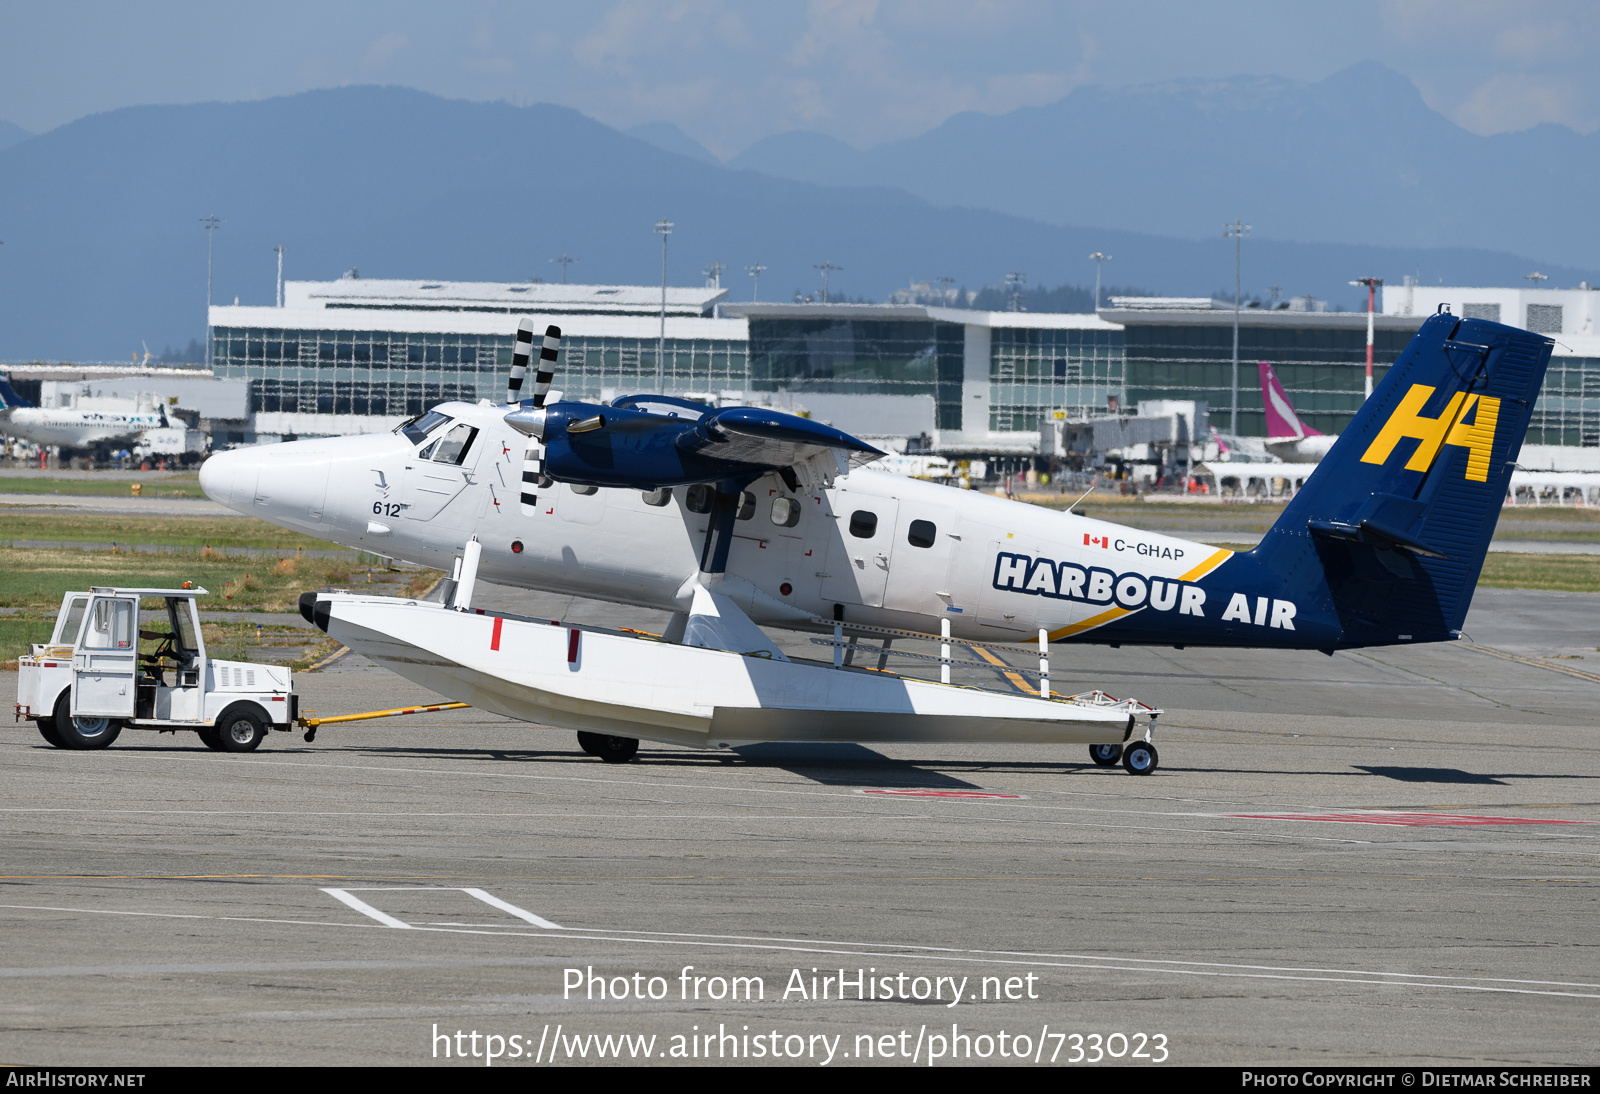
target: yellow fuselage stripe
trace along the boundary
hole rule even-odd
[[[1103,612],[1049,633],[1050,641],[1058,641],[1107,624],[1140,609],[1128,609],[1113,607]],[[1192,582],[1200,579],[1213,571],[1235,553],[1230,549],[1217,549],[1213,554],[1177,579],[1181,582]]]
[[[1118,607],[1114,607],[1106,611],[1052,632],[1048,635],[1051,641],[1057,641],[1103,625],[1129,614],[1133,614],[1131,610]]]
[[[1196,581],[1213,571],[1231,556],[1234,552],[1228,549],[1218,549],[1215,553],[1183,575],[1178,578],[1179,581],[1188,582]]]

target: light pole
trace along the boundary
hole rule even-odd
[[[1362,278],[1348,282],[1353,286],[1365,285],[1369,290],[1369,304],[1367,312],[1366,349],[1366,364],[1364,398],[1370,398],[1373,387],[1375,289],[1383,284],[1383,280],[1375,278]]]
[[[669,220],[663,217],[655,226],[654,231],[662,237],[662,269],[661,292],[660,329],[658,341],[658,353],[656,365],[656,393],[664,394],[665,373],[664,344],[666,309],[666,272],[667,240],[675,225]]]
[[[940,285],[939,296],[941,304],[953,304],[953,287],[955,279],[948,276],[941,276],[934,279],[934,283]]]
[[[1224,227],[1224,238],[1235,238],[1236,249],[1234,315],[1233,322],[1232,351],[1230,432],[1237,436],[1238,431],[1239,374],[1240,273],[1241,243],[1243,236],[1249,233],[1251,226],[1237,219]]]
[[[1100,302],[1101,284],[1101,268],[1104,261],[1112,260],[1113,256],[1097,251],[1088,256],[1090,260],[1096,262],[1096,279],[1094,297],[1094,310],[1098,312]]]
[[[1006,275],[1005,282],[1009,291],[1008,310],[1015,312],[1019,312],[1023,310],[1021,306],[1021,286],[1026,283],[1026,275],[1020,272],[1013,272]]]
[[[715,260],[707,265],[703,272],[708,279],[708,287],[716,288],[720,288],[720,273],[727,268],[726,264]]]
[[[758,302],[759,277],[768,267],[762,264],[757,263],[745,267],[746,271],[753,279],[752,302]]]
[[[821,264],[814,264],[813,268],[818,269],[821,273],[821,281],[822,303],[828,303],[828,289],[829,271],[844,269],[826,261]]]
[[[567,268],[569,264],[577,262],[579,260],[570,256],[564,252],[561,256],[548,260],[552,263],[559,263],[562,267],[562,275],[561,284],[567,284]]]
[[[283,286],[283,256],[287,248],[280,244],[272,248],[277,255],[277,279],[276,306],[281,309],[284,305]]]
[[[209,368],[212,364],[213,339],[209,313],[212,296],[213,249],[214,232],[223,221],[214,215],[199,218],[207,233],[208,239],[207,287],[206,300],[206,363]]]

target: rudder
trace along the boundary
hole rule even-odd
[[[1454,638],[1464,620],[1549,361],[1552,340],[1514,327],[1440,314],[1427,320],[1252,556],[1339,619],[1345,646]]]

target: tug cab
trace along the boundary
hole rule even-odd
[[[86,750],[108,747],[126,727],[164,731],[193,730],[209,749],[241,752],[255,750],[271,729],[289,730],[299,713],[288,668],[207,658],[196,598],[208,591],[202,588],[172,589],[93,587],[89,591],[65,594],[49,643],[34,644],[29,655],[20,658],[16,717],[33,719],[47,742],[59,748]]]

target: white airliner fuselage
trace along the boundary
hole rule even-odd
[[[83,450],[127,446],[147,431],[167,426],[165,415],[158,410],[130,413],[17,406],[0,410],[0,419],[6,432],[41,445]]]
[[[1226,605],[1193,584],[1229,560],[1228,550],[995,497],[859,468],[826,488],[803,492],[789,489],[776,473],[749,484],[720,586],[756,623],[803,628],[842,617],[853,623],[937,632],[944,618],[957,638],[1032,640],[1043,627],[1057,640],[1077,636],[1139,611],[1193,622],[1220,617]],[[478,579],[687,613],[693,600],[709,516],[690,510],[689,492],[583,487],[558,482],[539,490],[535,506],[518,501],[525,438],[505,423],[506,407],[448,402],[434,411],[446,419],[418,441],[394,433],[272,446],[270,454],[239,450],[213,456],[200,470],[206,494],[236,510],[362,550],[446,570],[473,535],[483,544]],[[1282,639],[1293,629],[1293,605],[1262,612],[1260,629]],[[446,440],[463,427],[477,430],[457,464]],[[1036,576],[1040,558],[1051,561],[1048,578]]]

